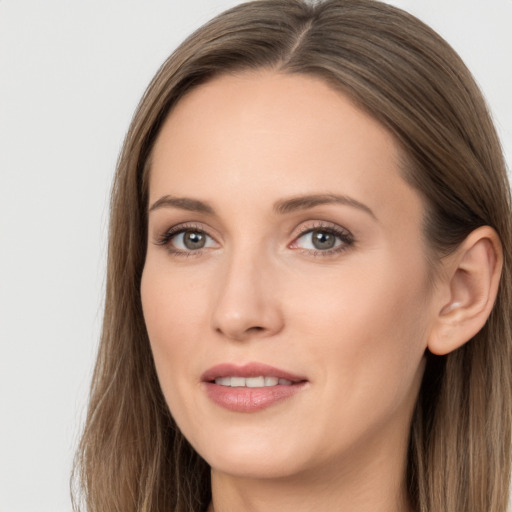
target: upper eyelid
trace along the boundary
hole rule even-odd
[[[208,226],[206,227],[202,224],[195,222],[183,222],[171,226],[161,231],[158,231],[156,235],[157,238],[170,234],[174,235],[186,231],[196,231],[204,233],[213,239],[217,241],[217,237],[216,234],[212,234],[213,228]]]
[[[295,235],[294,240],[300,236],[313,231],[318,230],[324,229],[324,230],[342,234],[349,236],[353,238],[352,232],[348,229],[336,223],[328,221],[314,221],[313,220],[314,224],[306,225],[302,225],[308,223],[302,223],[299,229],[299,232]]]

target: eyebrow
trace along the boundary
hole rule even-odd
[[[369,207],[357,200],[348,196],[331,194],[316,194],[293,197],[289,199],[277,201],[273,206],[274,213],[284,215],[298,211],[310,209],[318,206],[335,203],[344,205],[356,208],[366,213],[376,220],[377,219],[374,213]],[[206,202],[190,198],[165,195],[160,198],[152,204],[148,210],[150,212],[163,208],[175,208],[184,210],[213,215],[215,214],[213,207]]]
[[[163,208],[175,208],[194,212],[210,214],[214,214],[214,209],[207,203],[202,201],[184,197],[177,197],[166,195],[157,200],[149,209],[148,213]]]
[[[273,208],[276,213],[283,214],[291,213],[297,211],[309,209],[318,206],[335,203],[344,205],[356,208],[370,215],[373,219],[377,220],[377,219],[373,211],[366,205],[355,199],[345,195],[325,194],[318,194],[316,195],[310,195],[300,196],[276,202]]]

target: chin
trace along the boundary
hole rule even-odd
[[[267,451],[262,453],[240,454],[241,453],[231,454],[229,453],[211,457],[211,462],[207,460],[213,471],[238,478],[255,479],[277,479],[290,477],[301,472],[301,468],[291,464],[290,457],[277,457],[273,456],[269,457]]]
[[[286,478],[304,469],[305,462],[300,442],[296,442],[286,437],[279,439],[267,434],[256,435],[252,432],[248,435],[238,432],[231,435],[216,435],[210,431],[207,439],[202,439],[192,443],[197,452],[202,456],[214,471],[241,478]]]

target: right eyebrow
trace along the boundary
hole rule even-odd
[[[167,195],[160,198],[149,207],[148,212],[151,212],[163,208],[174,208],[201,213],[214,214],[214,210],[208,203],[194,199],[183,197],[178,197]]]

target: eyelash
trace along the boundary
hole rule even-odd
[[[199,256],[203,253],[203,249],[191,250],[186,251],[178,249],[172,246],[171,241],[180,234],[188,232],[192,232],[201,233],[212,239],[212,237],[206,233],[206,231],[199,226],[194,224],[181,224],[171,228],[160,236],[155,243],[157,245],[166,247],[171,254],[175,256],[185,256],[183,257]]]
[[[293,246],[300,239],[306,235],[313,232],[318,231],[332,235],[341,241],[340,244],[332,248],[324,250],[319,249],[315,250],[297,247],[293,249],[315,257],[327,257],[341,253],[353,246],[355,242],[352,234],[347,230],[336,225],[319,222],[319,223],[302,228],[299,233],[288,247]],[[171,228],[156,239],[155,245],[164,246],[172,255],[182,257],[200,256],[204,252],[204,248],[193,250],[183,250],[173,247],[171,243],[174,238],[183,233],[190,232],[194,232],[202,234],[214,240],[204,229],[195,224],[181,224]]]

